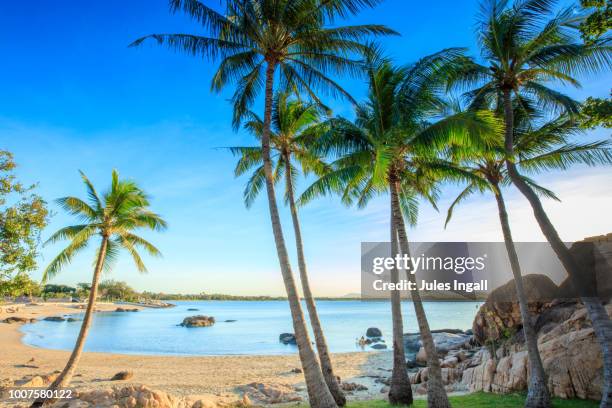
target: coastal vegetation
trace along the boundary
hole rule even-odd
[[[299,167],[304,177],[313,174],[320,176],[329,171],[329,167],[311,147],[316,136],[313,131],[321,116],[321,107],[316,104],[293,99],[291,94],[277,91],[273,101],[272,114],[272,124],[270,130],[270,144],[272,164],[275,183],[285,181],[285,199],[290,209],[298,261],[298,267],[303,295],[314,336],[320,364],[325,381],[338,406],[345,406],[346,400],[333,369],[331,358],[317,311],[314,297],[310,285],[304,251],[304,246],[295,195],[297,177],[300,175]],[[253,171],[244,192],[245,205],[249,207],[262,188],[265,182],[265,169],[263,163],[263,152],[261,147],[230,147],[231,152],[240,156],[234,175],[239,176],[248,171]],[[263,137],[264,123],[256,113],[250,112],[244,127],[260,141]]]
[[[488,393],[473,393],[473,394],[461,396],[450,396],[449,400],[455,408],[488,408],[494,406],[498,408],[519,408],[524,406],[525,402],[525,396],[520,394],[511,394],[499,395]],[[593,408],[598,406],[597,402],[585,400],[575,400],[553,399],[551,407],[556,408]],[[356,401],[348,404],[346,408],[386,408],[394,406],[385,401],[381,400],[372,400],[368,401]],[[427,401],[417,399],[412,406],[415,408],[423,408],[428,406]]]
[[[82,223],[61,228],[48,239],[45,243],[53,243],[69,239],[69,245],[59,253],[44,270],[42,281],[46,282],[61,272],[91,241],[99,239],[99,243],[92,280],[89,290],[89,297],[80,331],[71,355],[65,367],[48,388],[55,389],[67,386],[71,381],[81,356],[87,335],[91,324],[102,272],[111,270],[121,250],[128,251],[140,273],[147,271],[138,250],[142,249],[152,256],[161,256],[160,251],[152,244],[134,233],[144,229],[163,231],[166,227],[166,222],[157,214],[151,211],[148,196],[135,182],[120,179],[118,172],[113,170],[110,188],[100,196],[89,179],[81,171],[81,177],[86,188],[88,197],[87,201],[71,196],[61,198],[57,200],[58,205],[71,215],[77,218]],[[37,400],[32,406],[42,406],[46,400]]]
[[[36,192],[36,185],[26,186],[18,180],[15,172],[17,165],[11,152],[0,149],[0,286],[0,296],[7,295],[23,285],[30,289],[30,284],[26,275],[36,270],[39,251],[39,243],[41,232],[46,226],[50,215],[46,203]]]
[[[587,273],[575,260],[546,213],[537,190],[528,179],[523,176],[517,167],[520,154],[516,147],[526,139],[520,139],[515,131],[515,106],[525,111],[526,101],[543,117],[559,112],[574,115],[579,113],[580,104],[563,93],[548,87],[554,82],[576,87],[581,86],[578,77],[598,73],[610,68],[612,49],[606,40],[593,39],[587,43],[581,42],[576,33],[569,25],[575,18],[574,7],[569,7],[555,12],[553,1],[534,1],[516,2],[510,6],[504,2],[488,1],[483,3],[483,9],[478,21],[479,48],[485,64],[468,63],[461,73],[454,79],[459,87],[469,89],[470,109],[498,109],[504,121],[504,164],[509,178],[531,205],[535,219],[577,289]],[[612,323],[600,299],[583,295],[581,299],[587,309],[602,349],[604,361],[604,383],[601,407],[608,406],[612,398]],[[533,375],[527,406],[539,407],[548,405],[543,375]],[[536,345],[532,343],[532,369],[537,369]],[[549,158],[553,162],[560,163],[562,168],[565,161],[558,152]],[[503,233],[508,241],[509,229]],[[516,264],[518,260],[512,255]]]

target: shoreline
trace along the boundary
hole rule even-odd
[[[242,393],[236,388],[253,383],[270,384],[293,387],[302,398],[306,396],[303,374],[292,371],[301,367],[297,352],[289,355],[247,355],[192,356],[158,355],[141,355],[99,352],[84,352],[71,386],[79,390],[87,390],[141,384],[182,397],[198,396],[213,401],[224,401],[240,399]],[[7,379],[18,380],[37,375],[47,375],[63,368],[71,351],[41,348],[22,343],[21,323],[0,323],[0,380]],[[366,386],[368,390],[353,392],[352,399],[358,400],[383,398],[380,389],[385,385],[375,382],[377,378],[388,375],[391,365],[391,352],[358,352],[332,353],[335,371],[345,382],[353,382]],[[48,316],[80,313],[75,304],[52,303],[34,306],[16,305],[21,309],[14,313],[6,313],[4,304],[0,313],[0,321],[12,316],[41,319]],[[127,381],[109,381],[113,375],[124,370],[133,371],[134,377]],[[122,305],[113,303],[96,303],[97,312],[113,311]],[[129,334],[118,332],[118,336]]]

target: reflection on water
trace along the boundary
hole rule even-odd
[[[132,354],[185,355],[282,354],[298,352],[295,346],[279,344],[278,337],[280,333],[293,331],[287,301],[210,301],[188,302],[176,302],[177,307],[168,309],[146,309],[136,313],[105,312],[96,314],[85,346],[85,351],[110,352]],[[369,326],[382,329],[383,337],[389,343],[391,333],[390,302],[332,301],[318,301],[317,306],[331,352],[349,352],[362,350],[357,341]],[[38,347],[69,350],[73,347],[81,322],[59,322],[41,321],[22,326],[24,343]],[[470,329],[479,302],[425,302],[425,308],[432,329]],[[187,328],[178,326],[185,317],[198,314],[214,316],[217,322],[214,326],[202,328]],[[417,332],[418,328],[411,302],[403,302],[404,330],[408,332]],[[192,312],[186,309],[199,309]]]

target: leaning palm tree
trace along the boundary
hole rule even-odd
[[[520,264],[513,240],[501,186],[507,186],[510,182],[506,169],[503,143],[500,139],[498,145],[483,149],[467,150],[460,147],[450,149],[453,158],[459,170],[468,174],[469,183],[449,207],[445,226],[450,221],[455,207],[461,202],[473,194],[491,192],[495,197],[506,248],[515,283],[530,367],[530,377],[525,405],[529,407],[550,407],[550,397],[545,374],[537,344],[537,335],[534,330],[528,307],[528,300],[523,284]],[[533,126],[529,116],[523,113],[527,104],[524,100],[518,110],[515,106],[514,140],[517,157],[517,166],[526,174],[533,174],[544,170],[559,169],[565,170],[574,164],[580,163],[592,166],[612,163],[612,152],[610,141],[602,141],[583,143],[569,143],[568,138],[578,135],[581,131],[577,123],[570,116],[564,115],[539,126]],[[553,192],[538,185],[528,177],[521,176],[528,185],[541,195],[556,199]]]
[[[135,234],[136,230],[147,229],[159,231],[166,228],[166,223],[160,216],[149,209],[149,198],[134,181],[120,180],[118,172],[113,170],[110,189],[100,196],[88,178],[81,171],[81,175],[87,191],[88,200],[83,200],[77,197],[66,197],[56,200],[61,208],[79,219],[80,223],[60,229],[47,240],[46,244],[55,243],[61,240],[70,240],[70,244],[54,258],[43,272],[43,282],[53,278],[70,263],[73,258],[97,238],[99,242],[87,307],[74,349],[65,367],[49,387],[51,389],[66,387],[71,381],[82,353],[91,324],[101,275],[103,271],[111,269],[121,249],[125,249],[131,256],[139,272],[147,272],[147,270],[137,249],[142,249],[152,256],[161,256],[159,250],[145,239]],[[32,406],[41,406],[45,401],[39,400]]]
[[[369,93],[367,102],[356,107],[356,122],[334,117],[322,124],[327,128],[315,144],[321,152],[340,156],[333,164],[334,170],[319,179],[302,194],[301,202],[305,202],[320,194],[339,193],[344,203],[349,205],[355,202],[363,208],[373,196],[389,193],[391,202],[391,247],[394,252],[398,244],[402,253],[410,255],[404,217],[414,226],[417,219],[418,198],[423,197],[434,203],[437,195],[436,180],[442,169],[436,156],[446,144],[451,142],[464,143],[473,142],[497,129],[493,115],[487,113],[465,112],[443,118],[433,124],[427,120],[442,113],[446,105],[440,96],[446,75],[462,57],[462,49],[448,49],[424,58],[412,65],[399,68],[393,67],[389,60],[375,53],[368,57]],[[450,407],[444,387],[438,355],[418,290],[411,293],[428,365],[428,403],[430,407]],[[392,403],[411,404],[412,396],[405,363],[400,297],[398,291],[391,291],[393,331],[393,370],[389,398]],[[391,280],[397,282],[397,271],[392,269]],[[414,281],[414,274],[407,273],[408,279]]]
[[[503,108],[505,125],[504,142],[507,173],[512,182],[529,201],[540,228],[571,278],[575,287],[579,287],[582,268],[576,261],[548,217],[536,192],[521,176],[515,164],[517,160],[513,135],[513,99],[518,102],[522,98],[536,98],[540,108],[546,112],[578,112],[579,104],[564,94],[545,86],[551,82],[580,86],[575,76],[595,73],[610,68],[612,47],[607,38],[584,45],[579,39],[576,32],[569,27],[575,19],[573,8],[568,8],[551,17],[552,9],[556,2],[552,0],[529,0],[517,1],[511,6],[506,0],[486,0],[482,5],[482,15],[479,22],[478,37],[482,56],[487,63],[483,65],[471,63],[457,79],[464,84],[478,84],[477,88],[468,93],[475,107],[496,104]],[[601,406],[607,406],[612,403],[612,324],[599,298],[583,296],[582,300],[586,307],[604,356],[604,382]]]
[[[218,92],[231,83],[236,85],[232,101],[234,106],[233,125],[237,129],[259,95],[264,89],[264,110],[261,142],[264,178],[273,233],[282,276],[288,297],[297,344],[306,382],[310,404],[315,408],[337,406],[326,385],[309,338],[288,255],[275,197],[274,180],[270,150],[270,134],[273,97],[277,75],[283,88],[308,94],[314,101],[321,102],[315,91],[322,89],[334,95],[342,95],[351,99],[344,89],[327,75],[331,72],[354,75],[361,72],[360,65],[350,56],[364,50],[363,38],[370,35],[395,34],[392,30],[380,25],[330,26],[336,18],[354,14],[363,8],[376,5],[381,0],[226,0],[224,13],[220,13],[196,0],[170,0],[171,12],[183,11],[200,23],[208,34],[203,36],[195,34],[153,34],[136,40],[131,46],[136,46],[149,39],[173,49],[220,63],[212,81],[212,89]]]
[[[308,132],[320,121],[321,109],[315,104],[292,99],[289,93],[277,92],[274,99],[270,142],[273,154],[275,183],[280,182],[284,176],[285,182],[285,198],[289,206],[292,218],[300,277],[305,301],[314,335],[320,363],[325,381],[338,406],[345,406],[346,400],[335,374],[309,281],[304,253],[302,236],[295,196],[295,181],[299,173],[298,164],[304,176],[312,173],[321,176],[329,167],[319,156],[310,150],[313,134]],[[244,192],[244,200],[247,208],[251,206],[254,200],[258,196],[265,181],[262,157],[262,150],[260,146],[250,146],[248,147],[230,147],[231,152],[240,157],[235,170],[236,177],[252,172]],[[261,140],[263,129],[263,121],[251,111],[250,118],[244,125],[257,139]]]

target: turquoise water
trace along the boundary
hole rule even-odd
[[[271,355],[297,353],[297,346],[279,344],[278,337],[281,332],[293,332],[288,305],[286,301],[209,301],[189,302],[174,302],[177,307],[166,309],[147,309],[134,313],[124,313],[108,312],[96,313],[85,347],[86,351],[132,354],[177,355],[235,355],[242,354]],[[372,326],[380,328],[385,339],[389,339],[391,334],[390,302],[336,301],[318,301],[318,309],[329,346],[332,352],[350,352],[364,350],[356,344],[356,339],[364,335],[367,328]],[[24,325],[21,330],[24,334],[23,341],[29,345],[45,348],[68,350],[73,347],[81,322],[55,322],[41,321],[33,324]],[[425,302],[425,308],[432,329],[470,329],[479,302]],[[177,326],[186,317],[198,314],[214,316],[217,322],[214,326],[202,328],[188,328]],[[418,332],[412,304],[404,301],[404,332]],[[198,308],[198,312],[186,311],[190,308]],[[237,320],[230,323],[224,320]]]

